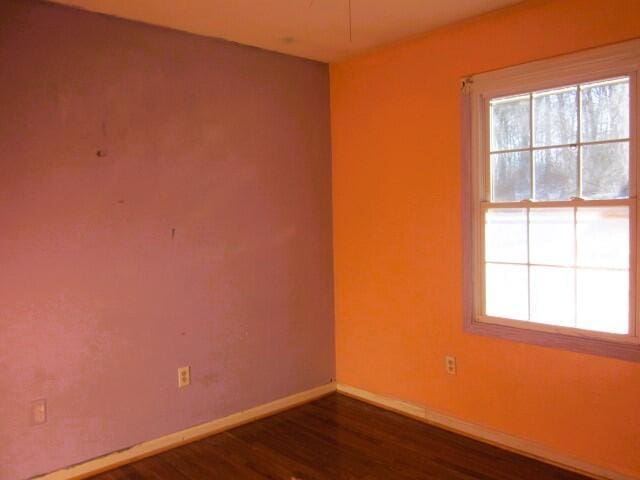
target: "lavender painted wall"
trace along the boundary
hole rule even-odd
[[[0,377],[0,480],[24,479],[329,382],[334,376],[328,69],[326,65],[211,39],[198,37],[28,0],[1,0],[0,5]],[[45,425],[29,426],[30,401],[46,397],[50,416]],[[178,391],[176,369],[184,364],[192,367],[192,386]]]

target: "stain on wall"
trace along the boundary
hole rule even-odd
[[[324,64],[33,1],[4,0],[0,5],[0,367],[0,480],[16,480],[47,472],[329,382],[334,376],[331,183],[328,67]],[[47,398],[48,422],[30,427],[30,401]],[[191,365],[192,385],[177,389],[177,367]]]
[[[509,8],[451,26],[331,66],[337,375],[340,382],[423,405],[464,420],[540,444],[548,450],[636,477],[640,474],[640,364],[472,335],[462,330],[462,283],[460,120],[460,81],[464,76],[640,37],[640,2],[636,0],[530,0]],[[457,356],[457,375],[446,374],[445,355]]]

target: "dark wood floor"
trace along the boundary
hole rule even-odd
[[[446,479],[502,479],[506,480],[579,479],[587,478],[404,417],[338,394],[333,394],[306,405],[282,413],[137,462],[97,476],[93,480],[280,479],[286,480],[337,479]]]

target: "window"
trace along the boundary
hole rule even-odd
[[[465,98],[469,181],[465,202],[468,212],[465,228],[468,269],[465,326],[472,332],[640,361],[640,325],[636,306],[637,288],[637,249],[636,186],[638,95],[637,76],[640,63],[640,40],[470,77],[463,82]]]

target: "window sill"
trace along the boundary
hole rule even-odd
[[[636,362],[640,362],[640,344],[634,343],[628,341],[624,342],[599,338],[585,337],[561,333],[540,331],[512,326],[482,322],[469,318],[465,320],[464,331],[469,333],[552,348],[576,352],[609,357]]]

